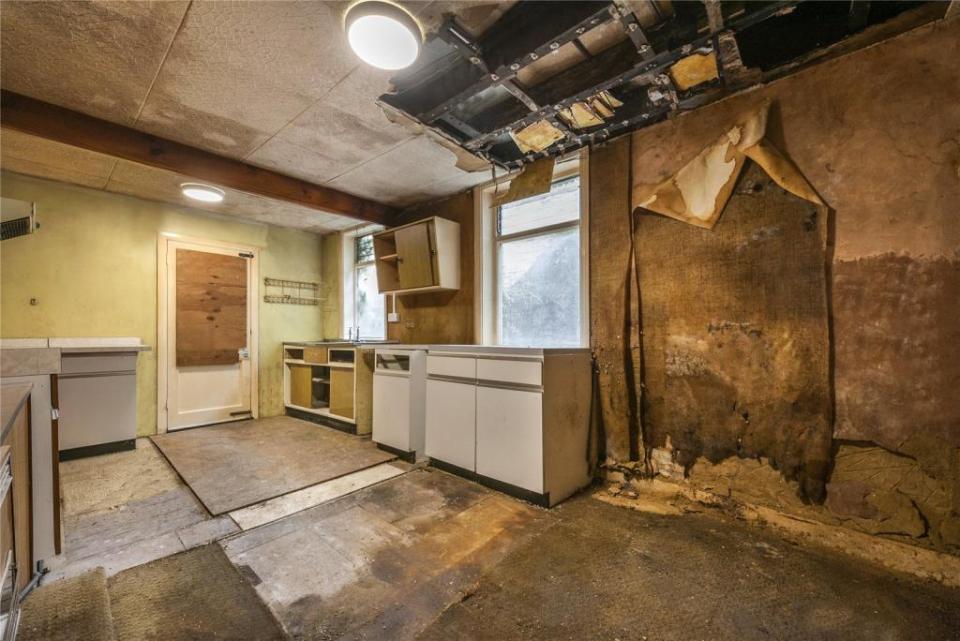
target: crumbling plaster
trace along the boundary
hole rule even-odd
[[[788,510],[802,508],[809,517],[955,552],[960,551],[960,404],[960,329],[960,228],[956,224],[960,185],[960,103],[956,98],[960,73],[954,61],[960,58],[960,19],[938,22],[658,124],[607,144],[607,149],[632,145],[634,182],[657,183],[670,176],[743,113],[767,98],[774,100],[770,137],[795,163],[832,209],[830,283],[835,411],[833,464],[824,506],[805,506],[777,472],[759,474],[750,468],[770,469],[767,462],[733,458],[713,465],[703,459],[679,473],[691,483],[713,488],[719,493]],[[622,249],[628,247],[630,236],[624,236],[602,256],[592,257],[592,285],[603,286],[603,274],[623,274]],[[593,206],[591,232],[623,225],[629,212]],[[622,434],[606,435],[615,475],[635,468],[622,466]],[[622,336],[594,335],[594,351],[598,354],[622,344]],[[631,392],[619,384],[606,390],[627,399]],[[595,177],[606,168],[596,165],[600,150],[595,150],[591,172]],[[613,192],[608,198],[623,201],[623,194]]]

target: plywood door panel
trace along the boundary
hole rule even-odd
[[[330,413],[349,418],[353,418],[354,414],[354,392],[353,385],[354,373],[352,369],[338,368],[331,368],[330,373]]]
[[[239,256],[182,249],[176,249],[176,359],[178,367],[238,363],[240,350],[247,347],[247,260]]]
[[[308,366],[303,366],[291,365],[289,369],[290,371],[290,402],[295,405],[308,408],[312,408],[312,374],[313,368]]]
[[[398,256],[399,283],[401,289],[410,289],[434,285],[434,263],[432,251],[433,245],[428,221],[395,230]]]

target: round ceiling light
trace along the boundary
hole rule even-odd
[[[187,182],[180,185],[182,193],[187,197],[196,200],[208,203],[218,203],[224,201],[225,193],[222,189],[204,184]]]
[[[368,64],[384,70],[397,70],[405,68],[412,64],[419,55],[422,38],[421,30],[415,19],[403,8],[388,2],[377,0],[365,0],[354,5],[346,12],[345,25],[349,45],[359,58]]]

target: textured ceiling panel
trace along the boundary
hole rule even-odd
[[[186,176],[125,161],[119,161],[107,186],[107,190],[191,207],[215,213],[249,219],[268,224],[319,232],[348,228],[361,222],[349,218],[246,193],[227,189],[224,202],[216,204],[204,203],[188,199],[180,193],[180,184],[191,179]]]
[[[2,3],[2,85],[6,89],[134,127],[156,135],[392,205],[402,205],[443,196],[486,179],[486,172],[468,173],[455,167],[456,157],[415,126],[394,124],[385,116],[375,99],[390,89],[391,73],[362,65],[347,46],[341,19],[349,3],[304,1],[176,2],[24,2],[9,0]],[[470,33],[480,33],[513,3],[508,2],[439,0],[434,2],[402,2],[419,18],[426,33],[438,27],[446,14],[454,13]],[[83,152],[72,150],[55,163],[26,152],[4,159],[4,166],[16,171],[92,186],[104,186],[106,176],[84,167]],[[169,194],[150,181],[121,181],[115,175],[112,188],[150,198],[179,202],[179,193]],[[236,215],[253,205],[246,200]],[[296,228],[305,223],[294,216]]]
[[[12,131],[4,130],[0,134],[0,165],[6,170],[68,182],[89,187],[102,188],[106,185],[108,177],[116,164],[116,159],[104,155]]]
[[[248,161],[282,171],[294,167],[301,177],[314,182],[325,182],[389,150],[410,137],[410,133],[400,126],[390,122],[381,114],[379,123],[374,124],[369,120],[362,120],[348,111],[342,110],[323,101],[313,105],[280,131],[276,136],[248,157]],[[291,158],[290,152],[297,154]]]
[[[356,169],[330,182],[330,186],[352,193],[363,194],[371,198],[401,206],[405,206],[433,199],[441,195],[451,194],[489,179],[489,172],[464,172],[455,167],[456,157],[454,153],[438,145],[425,135],[419,135]]]
[[[282,2],[197,2],[192,5],[145,104],[138,126],[155,134],[196,145],[235,158],[243,158],[329,91],[358,64],[345,42],[338,3]]]
[[[27,2],[5,0],[0,11],[2,82],[4,88],[118,123],[132,124],[187,8],[188,2]]]
[[[178,185],[191,179],[175,173],[140,165],[13,131],[3,130],[0,136],[0,166],[3,170],[170,203],[231,217],[242,218],[258,222],[319,232],[348,228],[361,222],[350,218],[229,189],[223,203],[212,205],[186,199],[181,193]]]

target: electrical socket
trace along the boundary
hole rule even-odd
[[[400,318],[399,313],[393,312],[392,312],[388,314],[388,319],[387,317],[388,322],[392,323],[396,323],[400,321]]]

